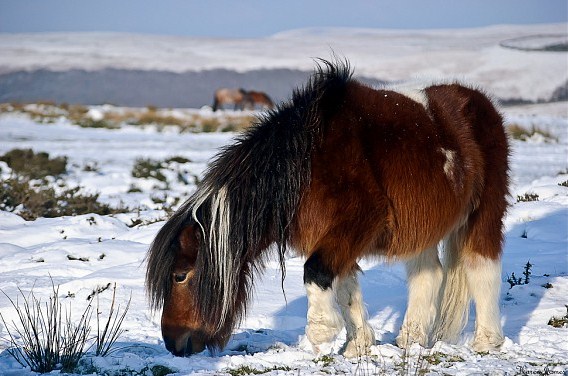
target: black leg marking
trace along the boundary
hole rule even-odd
[[[335,276],[332,272],[327,266],[323,264],[321,255],[317,252],[314,252],[308,259],[304,265],[304,284],[314,283],[318,286],[323,290],[331,288],[333,280]]]

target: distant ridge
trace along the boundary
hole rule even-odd
[[[289,98],[293,89],[305,82],[310,72],[290,69],[268,69],[237,72],[225,69],[219,69],[180,73],[163,71],[114,69],[110,68],[96,71],[88,71],[76,69],[58,72],[42,70],[14,72],[0,75],[0,102],[28,102],[49,101],[59,103],[82,104],[94,105],[99,104],[111,104],[122,106],[142,107],[151,105],[161,107],[184,107],[197,108],[212,104],[213,94],[216,89],[222,87],[252,89],[267,92],[276,102]],[[381,85],[384,81],[368,78],[361,79],[372,85]]]

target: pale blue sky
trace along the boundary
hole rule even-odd
[[[233,37],[249,37],[266,36],[285,30],[308,27],[335,27],[394,28],[416,29],[472,27],[499,24],[523,24],[568,22],[568,0],[337,0],[166,0],[0,0],[0,32],[90,31],[110,31],[178,35]]]

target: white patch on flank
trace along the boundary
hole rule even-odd
[[[330,288],[324,290],[314,283],[305,283],[308,301],[306,335],[313,347],[315,354],[328,353],[332,350],[331,344],[335,339],[337,335],[343,327],[343,321],[338,312],[334,290]]]
[[[454,172],[455,168],[455,160],[456,152],[454,151],[443,148],[439,148],[440,152],[445,156],[446,160],[443,167],[444,171],[444,172],[449,179],[453,181],[455,180]]]

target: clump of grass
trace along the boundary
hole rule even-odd
[[[158,365],[150,366],[150,370],[152,374],[152,376],[163,376],[175,373],[179,372],[178,371],[163,365]]]
[[[534,193],[526,193],[523,195],[517,195],[517,202],[528,202],[539,201],[539,195]]]
[[[83,166],[82,170],[85,172],[100,172],[100,168],[97,161],[94,162],[88,162]]]
[[[323,367],[327,367],[334,363],[335,361],[334,357],[330,355],[323,355],[313,360],[314,363],[319,364],[321,363]]]
[[[120,125],[116,123],[104,119],[96,119],[96,120],[89,117],[85,117],[75,121],[75,125],[76,124],[83,128],[95,128],[102,129],[100,128],[109,129],[116,129],[120,128]]]
[[[17,313],[17,319],[10,327],[1,313],[0,318],[7,330],[9,338],[8,340],[10,347],[7,351],[19,364],[30,369],[35,372],[45,373],[57,370],[64,372],[72,372],[76,370],[82,357],[93,344],[88,344],[91,331],[91,322],[93,311],[92,300],[87,306],[78,320],[71,316],[71,303],[66,310],[59,299],[59,286],[55,287],[52,279],[51,281],[53,290],[48,302],[44,303],[34,295],[33,290],[27,296],[19,289],[21,301],[12,299],[4,293]],[[121,326],[130,305],[131,298],[122,313],[120,308],[115,312],[116,285],[115,283],[110,310],[106,322],[101,326],[100,311],[98,301],[96,309],[97,331],[94,338],[95,356],[105,356],[109,354],[116,341],[123,332]]]
[[[9,151],[2,156],[0,156],[0,161],[4,161],[12,170],[14,173],[33,179],[39,179],[44,178],[47,176],[58,176],[66,172],[67,158],[63,157],[50,158],[48,153],[44,152],[35,153],[32,149],[14,149]]]
[[[564,306],[566,307],[567,312],[564,316],[560,317],[553,316],[548,322],[548,325],[558,328],[568,327],[568,305]]]
[[[463,362],[464,360],[463,358],[457,355],[451,355],[445,354],[441,352],[435,352],[433,353],[428,355],[424,355],[423,357],[425,361],[433,365],[437,365],[443,362],[452,363]]]
[[[568,180],[566,180],[566,181],[558,183],[559,186],[568,187]]]
[[[92,306],[88,305],[78,322],[74,320],[70,316],[71,308],[64,313],[63,306],[58,297],[59,287],[55,287],[52,280],[53,293],[45,304],[33,294],[33,290],[27,297],[20,289],[22,302],[13,300],[5,294],[16,311],[19,323],[12,322],[12,330],[1,313],[0,317],[8,332],[10,346],[8,352],[18,363],[25,367],[29,367],[34,372],[46,373],[56,369],[66,372],[71,372],[77,365],[84,352],[90,329],[88,325],[92,315]]]
[[[130,122],[133,125],[151,125],[166,126],[170,125],[182,127],[188,127],[187,121],[171,115],[162,114],[155,108],[148,108],[145,112],[141,113],[135,120]]]
[[[518,285],[524,285],[529,283],[530,281],[530,275],[532,274],[531,269],[534,266],[528,260],[524,267],[523,274],[524,278],[522,277],[516,277],[514,272],[509,276],[507,277],[507,281],[510,285],[510,289],[511,288]]]
[[[172,156],[174,157],[167,158],[165,161],[165,163],[173,163],[173,162],[181,164],[190,163],[191,161],[191,160],[185,157],[179,156]]]
[[[80,193],[81,187],[69,188],[63,188],[60,193],[51,187],[42,186],[34,187],[28,180],[16,177],[0,181],[0,210],[14,212],[27,220],[34,220],[40,217],[44,217],[51,218],[63,216],[70,216],[93,213],[93,214],[106,215],[128,212],[127,208],[113,208],[98,201],[99,194],[84,194]]]
[[[232,376],[258,375],[260,375],[274,371],[284,371],[288,372],[293,370],[287,366],[276,366],[262,370],[257,369],[247,365],[243,365],[239,367],[234,369],[228,369],[226,372]]]
[[[202,122],[201,127],[202,131],[208,133],[217,131],[219,129],[220,123],[217,119],[213,118],[209,119],[204,119]]]
[[[152,178],[164,182],[167,180],[164,174],[160,170],[164,167],[162,162],[150,159],[138,158],[136,160],[132,170],[132,176],[136,178]]]
[[[528,129],[517,124],[509,124],[507,129],[511,137],[514,139],[522,141],[526,141],[530,139],[536,135],[540,135],[547,141],[558,141],[556,137],[554,137],[551,133],[541,129],[533,125],[530,129]]]
[[[153,179],[166,183],[166,189],[170,183],[167,178],[165,172],[168,170],[176,173],[177,181],[186,185],[190,185],[192,182],[187,177],[188,172],[183,169],[181,165],[192,162],[189,159],[181,156],[174,156],[161,161],[157,160],[140,158],[136,160],[132,170],[132,176],[136,178]],[[135,186],[131,186],[129,192],[135,192],[140,190]],[[156,203],[164,203],[159,199],[151,198]],[[196,176],[193,176],[194,183],[197,183]],[[158,199],[161,202],[157,202]]]

